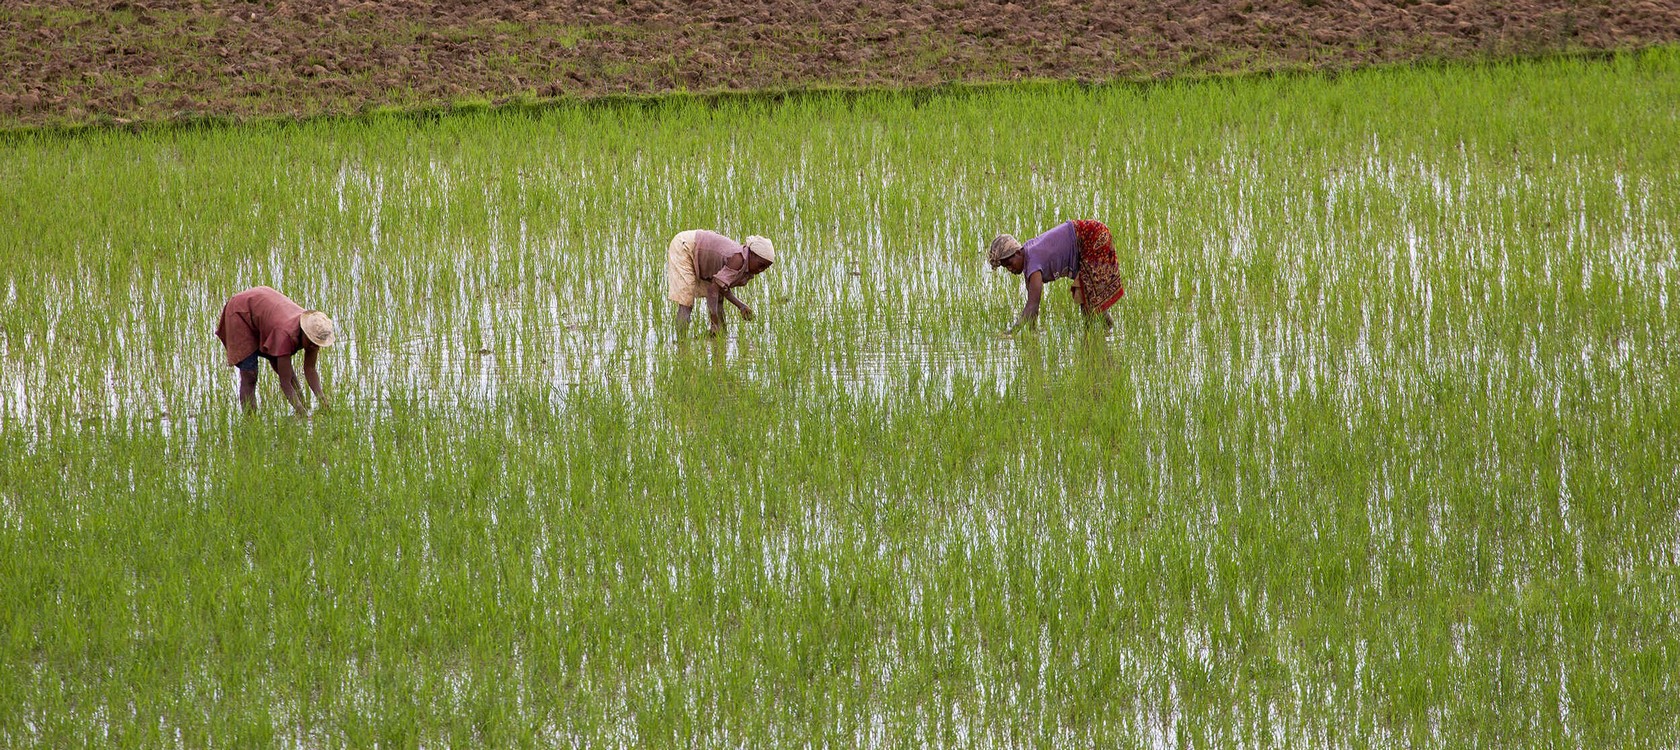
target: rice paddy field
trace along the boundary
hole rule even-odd
[[[0,746],[1129,747],[1677,747],[1680,725],[1680,48],[1613,57],[1088,88],[1049,84],[966,91],[695,100],[214,128],[10,134],[0,153]],[[228,295],[264,283],[336,318],[343,338],[321,358],[331,408],[293,418],[265,367],[256,415],[243,415],[213,327]],[[1111,333],[1083,326],[1064,286],[1050,285],[1039,332],[1001,338],[1024,298],[1020,278],[986,271],[983,249],[998,231],[1029,237],[1071,217],[1107,221],[1129,284]],[[778,263],[740,293],[759,317],[678,347],[662,275],[666,242],[680,229],[773,237]]]

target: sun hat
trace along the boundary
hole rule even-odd
[[[300,325],[305,335],[318,346],[324,347],[331,346],[335,340],[334,322],[323,313],[317,310],[305,310],[300,319]]]
[[[744,245],[751,252],[766,261],[775,262],[773,245],[769,239],[761,236],[754,235],[748,237]]]
[[[988,253],[989,261],[994,265],[998,265],[1021,250],[1022,245],[1016,238],[1009,234],[1000,234],[991,242]]]

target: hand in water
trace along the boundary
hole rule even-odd
[[[754,320],[755,316],[754,312],[750,306],[743,306],[740,311],[743,320],[748,321]]]

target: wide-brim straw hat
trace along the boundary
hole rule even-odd
[[[336,339],[334,322],[327,316],[318,310],[305,310],[300,319],[300,325],[305,336],[319,347],[330,347]]]
[[[766,261],[775,262],[775,255],[772,243],[768,238],[754,235],[755,236],[749,236],[744,244],[749,251]]]

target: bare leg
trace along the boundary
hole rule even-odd
[[[1085,297],[1082,285],[1076,281],[1072,283],[1071,293],[1076,305],[1083,314],[1087,325],[1091,324],[1096,316],[1085,309]]]
[[[1074,301],[1076,306],[1081,311],[1086,326],[1089,327],[1095,320],[1096,316],[1085,309],[1083,291],[1081,285],[1076,281],[1070,286],[1070,293]]]
[[[255,368],[251,370],[240,370],[239,401],[246,414],[254,412],[256,407],[255,394],[258,372]]]
[[[676,334],[678,339],[680,340],[686,337],[687,331],[691,318],[693,307],[692,305],[679,305],[677,313]]]

